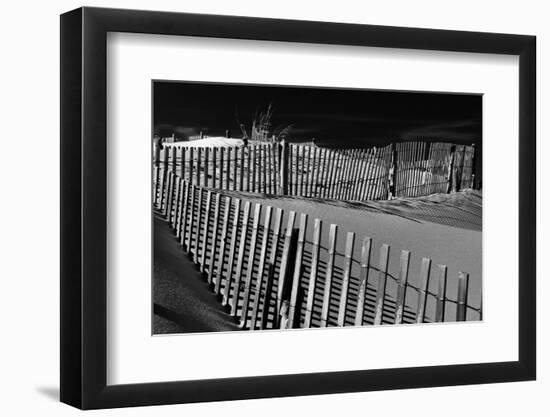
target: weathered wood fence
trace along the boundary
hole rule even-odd
[[[245,147],[197,147],[185,142],[171,144],[165,144],[163,151],[155,150],[155,166],[171,170],[194,185],[217,189],[316,198],[360,201],[386,199],[394,197],[413,197],[438,193],[445,193],[473,187],[475,146],[455,145],[447,143],[404,142],[377,148],[359,149],[336,149],[320,148],[315,146],[284,143],[253,143]]]
[[[172,227],[182,247],[199,267],[224,306],[229,306],[231,314],[239,318],[241,327],[249,329],[291,328],[477,320],[481,318],[481,309],[468,305],[468,273],[459,272],[458,277],[447,277],[447,267],[443,265],[433,267],[430,259],[422,258],[419,279],[410,279],[409,269],[412,254],[404,249],[393,263],[389,245],[374,248],[371,237],[357,239],[354,233],[341,231],[336,224],[327,225],[320,219],[310,219],[307,215],[227,196],[220,192],[192,183],[176,174],[173,170],[154,167],[154,205]],[[456,300],[447,296],[449,285],[456,286]],[[391,270],[390,264],[398,264],[395,271]]]

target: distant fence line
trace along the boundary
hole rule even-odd
[[[155,165],[170,169],[186,180],[196,185],[223,190],[230,190],[292,196],[359,201],[387,199],[395,197],[413,197],[438,193],[446,193],[474,187],[475,146],[457,145],[448,143],[406,142],[365,149],[338,149],[320,148],[316,146],[285,143],[251,143],[247,146],[197,147],[185,142],[171,144],[165,144],[163,152],[155,148]]]
[[[167,219],[184,250],[190,254],[223,304],[229,306],[232,315],[240,318],[240,326],[247,329],[290,328],[433,322],[475,320],[481,318],[481,310],[468,305],[468,273],[459,272],[457,279],[450,281],[458,286],[456,301],[447,297],[447,267],[443,265],[432,266],[432,261],[426,257],[422,259],[418,286],[409,283],[410,251],[403,250],[400,255],[398,271],[389,271],[390,245],[382,245],[377,254],[370,237],[366,237],[357,244],[354,232],[346,232],[344,246],[338,243],[339,226],[335,224],[326,225],[321,219],[311,220],[307,215],[227,196],[220,192],[193,184],[177,175],[170,168],[154,167],[154,205]],[[436,292],[429,290],[429,284],[436,280]],[[435,307],[427,311],[428,304]]]

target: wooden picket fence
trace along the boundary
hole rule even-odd
[[[389,271],[390,247],[384,244],[378,249],[378,263],[371,237],[364,237],[357,245],[354,232],[346,232],[345,246],[340,245],[337,237],[340,231],[337,224],[325,225],[321,219],[310,219],[307,215],[227,196],[210,188],[195,185],[170,170],[154,167],[154,206],[162,214],[173,229],[183,249],[192,257],[221,301],[240,322],[240,327],[248,329],[298,328],[456,321],[481,319],[481,310],[468,305],[468,274],[461,272],[457,276],[458,296],[454,301],[447,297],[447,267],[441,264],[432,269],[432,260],[422,258],[419,285],[409,284],[410,251],[402,250],[399,260],[399,271]],[[429,281],[437,279],[437,293],[429,292]],[[436,307],[429,312],[425,309],[429,302]]]
[[[361,149],[336,149],[320,148],[312,144],[266,143],[252,143],[245,147],[196,147],[184,142],[165,145],[163,152],[156,150],[155,166],[170,169],[184,179],[195,185],[216,189],[302,197],[356,201],[378,200],[399,197],[414,197],[438,193],[446,193],[474,187],[475,148],[471,146],[416,141],[393,144],[384,147]]]
[[[276,144],[270,143],[252,144],[246,147],[198,147],[185,145],[185,141],[182,145],[165,144],[163,152],[156,152],[159,157],[155,162],[155,166],[161,166],[166,170],[171,170],[190,183],[199,186],[224,190],[228,190],[272,194],[277,194],[280,183],[279,148]]]

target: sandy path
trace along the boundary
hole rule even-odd
[[[162,219],[155,217],[154,226],[154,327],[154,334],[193,332],[228,331],[239,329],[232,317],[227,314],[200,274],[195,266],[180,247],[175,237],[168,226]]]

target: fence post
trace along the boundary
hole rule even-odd
[[[251,288],[253,284],[254,266],[254,260],[256,256],[257,248],[257,239],[262,208],[262,204],[256,203],[254,213],[252,228],[252,232],[248,256],[247,270],[245,278],[245,284],[241,312],[240,328],[245,328],[248,320],[248,313],[249,309]],[[261,283],[261,275],[258,279],[258,273],[256,281]],[[254,327],[254,317],[251,318],[252,323],[252,327]]]
[[[445,322],[445,311],[446,297],[447,275],[447,266],[443,265],[438,265],[439,274],[438,277],[438,290],[436,303],[436,307],[435,322]]]
[[[383,244],[380,250],[379,273],[375,306],[375,310],[374,325],[381,325],[383,320],[383,312],[384,308],[385,296],[387,277],[389,258],[389,254],[390,248],[388,244]]]
[[[405,309],[406,294],[407,290],[410,259],[410,252],[402,249],[400,260],[400,268],[398,285],[396,301],[395,320],[395,324],[401,324],[403,320],[403,317]]]
[[[235,201],[233,220],[231,230],[231,236],[229,244],[229,256],[228,267],[223,295],[222,304],[224,306],[228,305],[230,298],[230,294],[232,277],[234,269],[235,261],[236,255],[235,257],[237,241],[237,236],[239,228],[240,206],[240,199],[236,198]],[[223,270],[221,263],[218,268],[218,276],[221,277]]]
[[[351,278],[353,250],[354,250],[355,234],[354,232],[348,232],[347,234],[345,252],[344,268],[338,313],[337,324],[340,328],[341,327],[345,326],[346,313],[348,304],[349,286]]]
[[[331,296],[333,272],[337,241],[337,234],[338,226],[335,224],[331,224],[330,226],[328,246],[328,257],[326,269],[326,274],[325,278],[323,299],[321,317],[321,327],[327,327],[327,325],[329,314]]]
[[[289,164],[288,157],[289,156],[288,149],[288,145],[283,138],[279,146],[279,167],[280,171],[279,174],[280,178],[279,195],[288,195],[288,162]]]
[[[265,266],[268,257],[267,253],[269,237],[271,230],[271,219],[272,207],[267,205],[264,221],[263,232],[261,244],[259,263],[257,272],[256,287],[253,303],[251,319],[250,330],[255,330],[258,312],[259,311],[261,295]]]
[[[431,264],[431,259],[423,257],[421,267],[420,285],[418,291],[418,297],[416,317],[416,323],[424,323],[425,314],[428,292],[430,276]]]
[[[250,201],[246,201],[244,207],[243,222],[242,222],[240,239],[237,258],[237,264],[235,272],[235,276],[234,291],[232,296],[230,305],[231,307],[231,316],[236,316],[238,307],[238,300],[239,296],[242,277],[243,266],[245,255],[247,236],[248,238],[249,219],[249,215],[250,211],[251,203]]]
[[[474,189],[477,188],[475,183],[476,181],[476,154],[475,143],[472,143],[471,148],[472,148],[472,152],[471,165],[472,163],[471,172],[471,181],[470,188]]]
[[[365,237],[363,241],[362,247],[361,262],[361,267],[359,287],[357,302],[355,321],[355,326],[362,326],[363,324],[364,309],[367,292],[369,274],[372,240],[370,237]]]
[[[215,284],[214,291],[216,295],[220,295],[221,286],[221,282],[223,275],[223,268],[225,257],[229,243],[227,240],[228,236],[229,218],[231,206],[231,201],[232,201],[230,197],[225,197],[225,204],[221,236],[220,243],[220,247],[218,257],[217,269],[215,270],[213,265],[211,269],[212,277],[210,281],[214,279],[215,274]],[[218,199],[222,198],[220,193],[220,195],[218,195]]]
[[[269,312],[269,306],[271,302],[271,296],[274,277],[275,271],[275,265],[271,262],[268,267],[266,286],[266,288],[263,299],[263,306],[260,318],[260,324],[259,326],[261,330],[265,329],[267,325],[267,321]]]
[[[294,267],[294,272],[292,280],[291,293],[288,315],[288,322],[286,328],[294,328],[299,311],[299,306],[298,306],[301,290],[300,284],[302,273],[303,254],[304,250],[308,219],[308,214],[302,213],[300,218],[300,222]],[[299,319],[298,321],[298,328],[299,326]]]
[[[396,186],[397,164],[397,154],[396,147],[395,143],[391,143],[391,166],[389,169],[388,177],[389,185],[389,191],[388,196],[390,200],[396,196]]]
[[[456,315],[456,321],[466,321],[467,311],[467,302],[469,278],[469,274],[459,271],[458,276],[458,295]]]
[[[448,172],[447,189],[446,193],[450,193],[453,189],[454,186],[456,182],[455,175],[454,171],[455,171],[454,167],[455,159],[455,152],[456,148],[455,145],[451,145],[450,156],[449,167]]]
[[[283,300],[287,298],[289,293],[289,285],[291,280],[287,278],[288,276],[294,268],[294,263],[296,251],[297,238],[298,234],[294,227],[296,213],[294,211],[290,211],[287,225],[285,233],[283,252],[281,258],[281,263],[279,272],[277,294],[275,321],[275,327],[278,329],[280,322],[282,310]]]
[[[315,295],[317,274],[318,268],[322,227],[322,221],[316,217],[314,223],[313,242],[311,266],[308,287],[306,310],[306,314],[304,324],[304,328],[309,328],[311,325],[313,311],[313,307]]]

